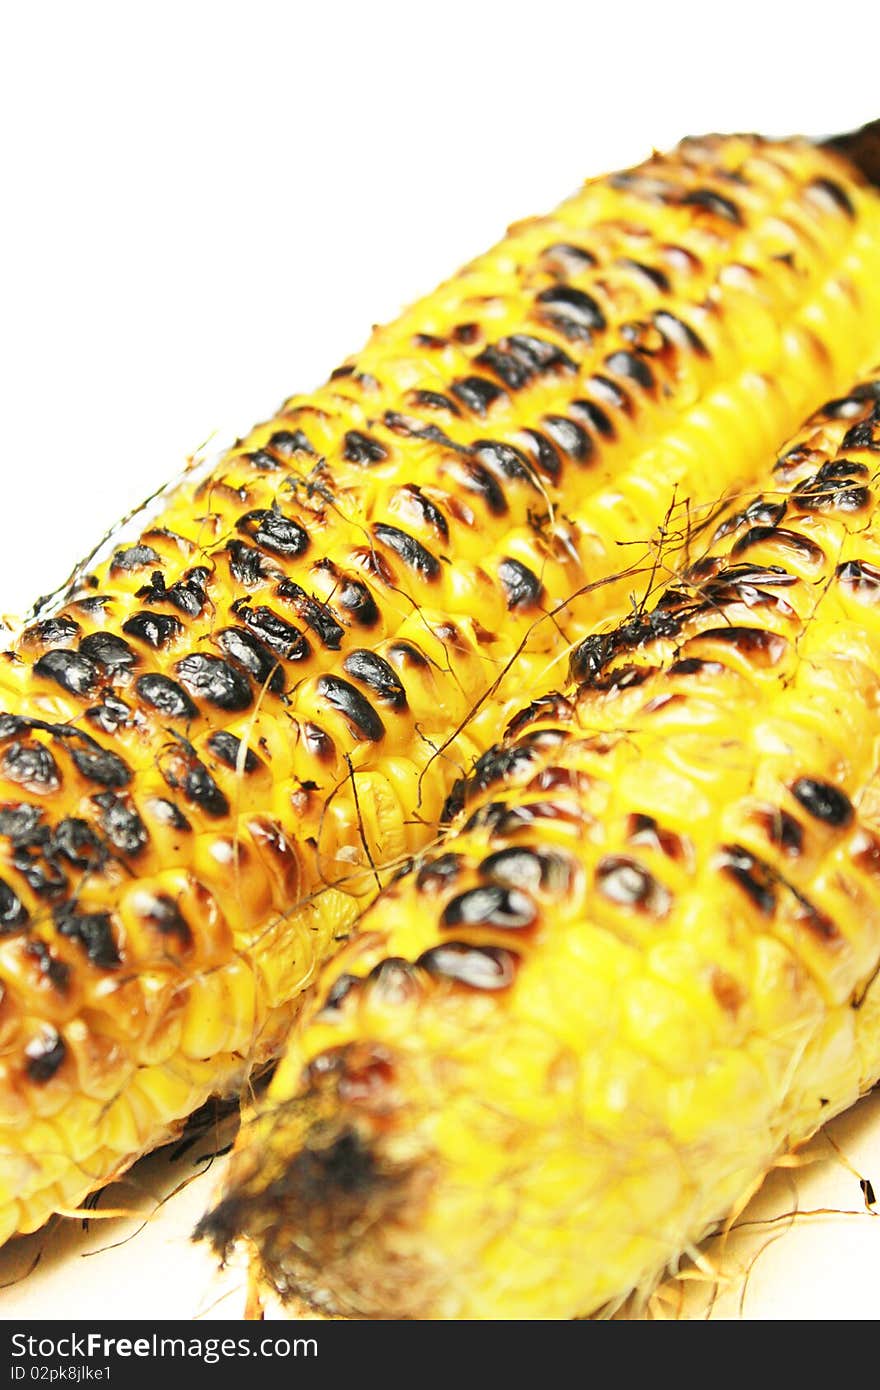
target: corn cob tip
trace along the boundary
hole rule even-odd
[[[821,143],[827,148],[843,155],[871,184],[880,187],[880,118],[851,131],[825,139]]]

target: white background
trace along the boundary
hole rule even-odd
[[[0,23],[0,613],[15,613],[55,586],[114,520],[168,478],[208,436],[240,433],[292,391],[316,384],[382,320],[499,236],[510,219],[551,206],[585,176],[634,161],[692,131],[742,129],[823,134],[846,129],[880,115],[875,69],[880,26],[875,5],[851,3],[590,3],[379,3],[90,3],[5,4]],[[38,1278],[23,1311],[55,1316]],[[132,1315],[149,1316],[149,1279],[141,1275]],[[167,1312],[167,1271],[159,1280]]]

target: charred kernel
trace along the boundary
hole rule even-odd
[[[182,622],[173,615],[142,610],[134,615],[123,624],[122,630],[127,635],[141,640],[154,649],[161,649],[179,637],[184,631]]]
[[[629,844],[641,846],[658,851],[674,861],[682,861],[685,857],[685,845],[678,834],[659,825],[654,817],[640,813],[633,813],[629,818],[627,830],[627,840]]]
[[[791,791],[796,798],[814,818],[836,828],[844,828],[850,824],[854,815],[853,805],[848,796],[838,788],[830,784],[810,778],[801,777],[792,784]]]
[[[52,988],[61,994],[67,993],[70,981],[71,967],[56,956],[48,944],[40,938],[31,938],[24,949],[24,953],[34,964],[41,977],[50,984]]]
[[[399,528],[385,523],[375,523],[372,529],[376,538],[396,553],[408,567],[429,580],[434,580],[440,575],[440,562],[418,540]]]
[[[348,613],[359,626],[371,629],[379,620],[379,609],[368,587],[361,581],[344,576],[336,600],[337,604]]]
[[[476,463],[463,463],[462,468],[462,481],[466,489],[482,498],[493,515],[500,516],[507,512],[508,506],[504,493],[499,483],[485,467]]]
[[[173,801],[163,797],[153,797],[147,804],[147,808],[153,818],[161,824],[169,826],[175,830],[185,833],[191,831],[190,823]]]
[[[534,485],[534,475],[528,458],[521,451],[510,445],[493,440],[481,439],[474,442],[473,452],[481,464],[507,479],[525,481]]]
[[[613,379],[601,374],[594,374],[589,379],[589,384],[595,393],[606,406],[629,413],[631,409],[631,401],[626,392]]]
[[[524,767],[528,767],[534,759],[534,753],[531,748],[520,743],[509,746],[500,743],[490,747],[475,762],[472,777],[473,785],[482,790],[515,774]]]
[[[72,760],[82,776],[91,781],[109,787],[120,788],[129,784],[132,779],[132,772],[120,756],[89,740],[86,744],[71,743],[69,749]]]
[[[325,648],[338,651],[344,634],[344,629],[336,620],[332,611],[328,606],[309,595],[301,586],[290,580],[284,580],[277,586],[276,593],[279,598],[292,605],[300,618],[318,637]],[[272,612],[266,608],[265,613]]]
[[[242,740],[227,730],[222,730],[211,734],[207,741],[209,749],[219,760],[232,770],[238,771],[242,745]],[[260,765],[260,761],[250,748],[246,748],[241,765],[244,773],[250,773],[256,770]]]
[[[739,885],[762,914],[769,917],[775,912],[777,898],[775,877],[770,867],[739,845],[722,846],[718,862],[722,871]]]
[[[295,557],[303,554],[308,548],[310,543],[307,531],[294,520],[273,509],[251,511],[238,520],[237,529],[248,536],[263,549],[285,557]]]
[[[177,662],[175,669],[183,684],[194,697],[205,700],[219,708],[228,711],[241,711],[249,707],[253,701],[250,683],[226,661],[206,654],[194,653]]]
[[[440,892],[452,885],[460,876],[462,869],[462,856],[453,852],[447,852],[425,863],[419,868],[416,879],[418,891],[434,893]]]
[[[16,893],[4,880],[0,879],[0,936],[14,932],[26,926],[29,920],[29,914]]]
[[[689,191],[678,200],[682,206],[690,206],[707,211],[735,225],[742,226],[742,215],[737,205],[730,199],[709,188],[700,188]]]
[[[719,628],[708,629],[699,634],[700,639],[720,641],[735,648],[743,656],[761,666],[767,666],[775,664],[780,660],[788,645],[786,639],[770,631],[751,627],[730,626]]]
[[[542,473],[556,481],[561,473],[561,461],[556,450],[547,438],[536,430],[528,429],[523,431],[522,437],[527,441],[526,446],[534,462]]]
[[[722,664],[718,662],[709,661],[699,658],[692,657],[681,659],[671,664],[668,671],[672,675],[681,675],[688,676],[701,673],[712,675],[718,674],[725,669]]]
[[[377,742],[385,736],[385,727],[380,717],[363,695],[347,681],[330,675],[322,675],[318,681],[318,690],[331,706],[345,716],[358,732],[370,741]]]
[[[302,727],[303,738],[310,754],[322,761],[331,761],[335,755],[335,749],[333,741],[326,731],[315,724],[307,721]]]
[[[547,890],[553,893],[564,893],[570,888],[573,875],[572,864],[566,855],[554,850],[515,846],[495,852],[486,857],[479,866],[481,876],[516,887],[521,887],[531,891]]]
[[[254,636],[277,656],[289,661],[298,661],[306,658],[310,652],[309,644],[297,627],[283,619],[266,606],[253,607],[246,603],[239,602],[233,606],[233,610]]]
[[[500,885],[489,885],[472,889],[454,898],[446,905],[441,917],[441,925],[446,929],[454,929],[463,926],[478,926],[492,927],[508,930],[517,930],[531,927],[537,919],[537,911],[531,899],[519,889]]]
[[[41,822],[43,815],[41,808],[25,803],[6,803],[0,807],[0,834],[10,839],[13,845],[27,844],[31,841]]]
[[[68,883],[66,876],[56,862],[48,858],[40,859],[32,856],[26,848],[15,852],[13,856],[13,865],[22,875],[34,893],[43,898],[53,899],[67,891]]]
[[[499,345],[506,351],[512,353],[521,361],[527,364],[536,372],[542,373],[551,371],[562,370],[568,373],[577,372],[576,362],[560,347],[554,343],[531,334],[516,333],[502,340]]]
[[[22,633],[22,642],[28,645],[39,645],[46,646],[65,645],[76,639],[81,629],[71,617],[62,614],[33,623]]]
[[[472,322],[466,322],[458,325],[453,329],[452,336],[454,340],[464,345],[472,345],[479,339],[481,332],[479,324]]]
[[[508,609],[525,608],[533,606],[539,602],[543,589],[541,582],[533,572],[519,561],[510,557],[504,557],[498,566],[498,572],[505,594]]]
[[[180,750],[169,750],[160,758],[160,770],[165,781],[172,789],[181,790],[185,798],[214,819],[229,815],[229,802],[205,766],[200,761],[191,747],[187,746]]]
[[[182,946],[189,946],[192,941],[191,929],[175,900],[166,894],[156,893],[143,896],[138,903],[138,913],[141,918],[163,936],[174,936]]]
[[[696,355],[703,357],[708,355],[706,347],[698,335],[686,322],[665,310],[661,310],[654,313],[652,317],[655,326],[667,342],[676,348],[691,351]]]
[[[638,862],[625,856],[606,856],[599,863],[596,870],[596,887],[604,897],[615,904],[642,910],[654,917],[663,917],[668,913],[672,899],[669,890],[663,885]]]
[[[63,856],[73,865],[79,867],[87,867],[95,865],[102,858],[102,846],[88,822],[79,817],[70,817],[62,820],[52,829],[50,847],[51,853]]]
[[[359,992],[365,982],[360,978],[348,973],[342,973],[333,983],[327,993],[321,1009],[322,1015],[325,1011],[337,1012],[346,1001]]]
[[[407,706],[406,692],[395,671],[386,660],[377,654],[365,649],[356,649],[347,656],[343,663],[343,670],[353,679],[366,686],[381,703],[398,712],[405,710]]]
[[[558,415],[548,415],[543,417],[542,424],[553,443],[570,457],[579,462],[587,461],[593,451],[593,443],[590,437],[582,427],[566,417]]]
[[[833,205],[852,219],[856,217],[855,209],[848,195],[842,186],[836,181],[823,177],[818,177],[810,182],[807,189],[817,192],[825,202]]]
[[[66,1046],[60,1034],[54,1028],[48,1028],[44,1033],[30,1041],[25,1048],[26,1070],[29,1077],[35,1084],[46,1084],[59,1071],[66,1057]]]
[[[455,416],[460,416],[460,411],[457,405],[445,395],[431,390],[420,389],[413,392],[411,398],[414,405],[420,406],[432,409],[448,411]]]
[[[114,673],[129,670],[137,663],[135,654],[123,639],[110,632],[95,632],[83,638],[79,645],[80,655]]]
[[[505,949],[494,947],[474,947],[462,942],[451,942],[426,950],[415,963],[433,976],[466,986],[479,991],[497,991],[508,987],[513,983],[519,958],[516,954]]]
[[[454,395],[472,412],[483,417],[494,403],[505,395],[504,390],[488,379],[474,375],[456,381],[451,388]]]
[[[154,571],[150,584],[138,590],[136,596],[148,603],[169,602],[187,617],[194,618],[201,614],[207,601],[206,583],[210,572],[203,567],[197,567],[187,572],[183,579],[166,588],[162,571]]]
[[[34,674],[53,681],[69,692],[75,695],[91,694],[100,682],[100,674],[98,666],[86,657],[70,649],[57,648],[46,653],[35,663]]]
[[[408,484],[400,491],[406,496],[407,500],[420,515],[423,521],[435,531],[437,535],[446,540],[449,536],[449,527],[445,516],[439,507],[429,498],[425,496],[420,487],[414,484]]]
[[[623,349],[608,356],[605,360],[605,364],[609,370],[616,375],[632,380],[646,390],[651,390],[655,385],[655,376],[643,357]]]
[[[246,631],[236,628],[229,628],[218,632],[215,641],[227,657],[254,678],[258,685],[276,694],[282,693],[285,687],[284,673],[277,659],[254,637]]]
[[[383,1006],[393,1006],[402,1004],[420,993],[419,979],[414,966],[408,961],[400,957],[387,957],[372,968],[367,977],[372,997],[377,999]]]
[[[561,722],[573,720],[575,712],[573,704],[558,692],[553,692],[534,701],[517,713],[510,721],[505,730],[505,737],[511,739],[519,735],[530,724],[546,719],[553,719]]]
[[[880,594],[880,569],[866,561],[849,561],[839,565],[835,572],[838,580],[858,598],[873,600]]]
[[[490,345],[474,359],[475,365],[492,370],[509,389],[518,390],[524,387],[533,379],[534,369],[527,361],[494,345]]]
[[[647,280],[657,289],[664,293],[670,293],[672,288],[670,280],[666,273],[658,268],[628,257],[621,257],[616,262],[617,266],[633,271],[642,276]]]
[[[598,434],[607,439],[613,438],[615,433],[614,425],[604,410],[594,402],[586,399],[578,399],[571,402],[570,411],[581,423],[590,427]]]
[[[756,818],[765,830],[770,842],[782,849],[788,857],[795,858],[802,854],[804,837],[802,825],[790,814],[779,807],[757,813]]]
[[[90,708],[85,712],[88,719],[106,733],[111,734],[115,733],[120,726],[127,723],[131,712],[128,705],[110,691],[104,691],[101,704]]]
[[[265,450],[260,449],[246,453],[242,456],[249,462],[251,466],[261,471],[274,471],[278,469],[279,465],[276,459],[270,453]]]
[[[606,326],[606,319],[597,301],[590,295],[583,291],[567,285],[557,285],[543,291],[536,298],[542,312],[553,321],[566,336],[572,339],[590,339],[592,332],[602,332]]]
[[[252,588],[259,586],[272,572],[265,555],[260,551],[240,541],[230,541],[226,549],[229,556],[230,570],[234,579],[245,587]]]
[[[5,748],[0,759],[0,769],[7,779],[35,793],[51,793],[61,785],[59,770],[50,750],[41,744],[16,741]]]
[[[844,436],[841,448],[846,449],[865,449],[880,450],[880,438],[875,443],[875,427],[872,421],[868,420],[859,423],[851,427]]]
[[[280,430],[273,433],[268,442],[268,447],[286,459],[297,453],[304,453],[313,456],[315,452],[305,434],[300,430],[291,431],[285,430]]]
[[[111,969],[120,963],[120,956],[111,925],[111,916],[107,913],[79,913],[72,904],[68,903],[55,909],[54,918],[56,926],[61,935],[78,941],[84,949],[89,960],[100,968]]]
[[[344,446],[344,456],[348,461],[363,466],[371,466],[384,461],[388,456],[388,451],[380,442],[371,436],[360,431],[352,430],[345,433]]]
[[[548,246],[540,255],[547,268],[552,273],[563,279],[580,274],[583,270],[596,264],[596,257],[584,248],[570,243],[559,242]]]
[[[197,708],[181,686],[168,677],[158,673],[150,673],[139,678],[136,685],[138,694],[144,702],[168,717],[192,720],[197,716]]]
[[[96,803],[101,809],[100,823],[110,843],[124,855],[136,856],[148,843],[148,834],[139,814],[128,797],[118,796],[112,792],[104,792],[93,798]]]
[[[401,641],[391,644],[388,655],[396,657],[404,665],[409,665],[421,669],[426,669],[430,667],[430,661],[419,648],[410,642]]]
[[[115,552],[111,562],[111,570],[133,571],[160,563],[160,555],[149,545],[138,544]]]

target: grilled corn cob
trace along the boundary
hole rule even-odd
[[[501,244],[384,329],[312,395],[295,397],[203,475],[186,478],[135,542],[117,547],[53,614],[30,625],[0,666],[0,1038],[0,1238],[37,1227],[52,1210],[66,1210],[165,1136],[213,1091],[229,1089],[278,1048],[296,995],[383,879],[382,869],[427,842],[456,773],[495,737],[506,688],[479,704],[531,629],[535,630],[516,668],[517,691],[533,687],[572,623],[606,612],[613,592],[595,592],[535,625],[569,595],[625,566],[617,542],[650,537],[676,488],[705,500],[748,478],[766,452],[820,396],[820,382],[849,378],[880,320],[880,202],[840,156],[805,143],[714,137],[587,186],[550,216],[518,225]]]
[[[241,1232],[252,1238],[262,1279],[328,1313],[390,1317],[557,1318],[593,1313],[652,1283],[748,1196],[775,1160],[852,1102],[880,1078],[880,501],[880,378],[864,382],[811,419],[754,495],[725,516],[707,550],[668,584],[656,605],[580,642],[570,660],[577,689],[533,701],[477,764],[454,835],[383,893],[330,968],[261,1111],[243,1134],[223,1199],[201,1228],[223,1249]]]

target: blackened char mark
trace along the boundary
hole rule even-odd
[[[0,937],[13,933],[26,927],[29,921],[29,914],[16,893],[4,880],[0,879]]]
[[[746,508],[723,520],[716,529],[713,536],[713,544],[743,525],[763,528],[769,532],[777,527],[787,512],[787,503],[783,501],[777,503],[771,502],[759,497]]]
[[[621,257],[616,260],[615,264],[620,267],[634,272],[642,276],[656,289],[664,293],[670,293],[672,288],[669,277],[659,268],[629,257]]]
[[[76,767],[83,777],[100,785],[115,788],[122,788],[131,782],[133,774],[122,758],[115,753],[102,747],[84,734],[82,743],[70,742],[69,752]]]
[[[375,523],[372,529],[375,537],[399,556],[409,568],[429,581],[436,580],[440,574],[440,562],[418,540],[399,528],[385,523]]]
[[[441,926],[447,930],[456,930],[462,927],[482,926],[506,930],[522,930],[532,927],[538,918],[534,903],[521,889],[500,884],[491,884],[471,889],[451,899],[441,913]]]
[[[477,463],[466,462],[461,465],[459,477],[467,490],[481,497],[492,515],[503,516],[508,510],[508,504],[500,484],[485,467]]]
[[[345,630],[336,620],[332,611],[328,606],[307,593],[300,585],[290,580],[284,580],[276,588],[277,596],[293,607],[298,616],[316,635],[324,647],[330,650],[339,650]]]
[[[70,649],[56,648],[45,653],[34,665],[34,674],[54,682],[70,693],[79,696],[87,695],[93,692],[100,682],[100,671],[97,665],[86,656]]]
[[[47,794],[57,790],[61,783],[59,769],[49,749],[40,743],[16,740],[7,745],[0,757],[0,768],[7,779],[37,794]]]
[[[864,601],[876,602],[880,597],[880,569],[869,562],[854,560],[840,564],[836,570],[836,579],[855,597]]]
[[[355,649],[343,661],[343,669],[352,679],[365,686],[378,701],[396,712],[403,712],[407,707],[407,699],[405,690],[394,670],[386,660],[377,654],[365,649]]]
[[[197,716],[197,708],[183,688],[170,678],[158,673],[149,673],[139,678],[136,685],[137,692],[143,701],[167,717],[191,720]]]
[[[137,664],[137,657],[125,641],[113,633],[105,632],[95,632],[82,639],[79,645],[79,652],[89,660],[115,674],[125,673]]]
[[[29,1079],[36,1084],[41,1085],[45,1084],[55,1076],[63,1064],[67,1054],[66,1044],[60,1034],[53,1028],[48,1028],[45,1032],[30,1041],[25,1048],[26,1069]]]
[[[759,667],[774,666],[781,658],[788,646],[787,639],[773,632],[758,628],[741,626],[729,626],[703,630],[695,640],[714,640],[735,648],[739,654]]]
[[[596,265],[596,257],[586,249],[571,243],[560,242],[549,245],[541,253],[542,263],[547,270],[561,280],[572,278],[582,273],[586,269]]]
[[[148,833],[138,812],[128,796],[120,796],[113,792],[106,792],[93,797],[94,801],[101,811],[100,822],[109,842],[124,855],[133,857],[140,853],[148,843]]]
[[[538,605],[543,591],[542,583],[533,571],[519,561],[510,557],[504,557],[499,564],[498,572],[504,592],[508,609],[528,609]]]
[[[824,201],[828,202],[847,215],[850,219],[855,219],[856,213],[852,202],[845,190],[837,181],[822,176],[812,180],[808,186],[809,190],[815,190],[820,194]]]
[[[604,857],[596,867],[596,887],[603,897],[616,905],[637,910],[657,919],[667,916],[671,903],[671,893],[641,863],[626,856],[615,855]]]
[[[848,795],[834,785],[808,777],[800,777],[791,785],[791,792],[812,817],[834,828],[845,828],[853,821],[854,809]]]
[[[113,556],[111,562],[111,574],[115,571],[131,572],[160,563],[160,556],[153,548],[147,545],[138,544],[117,551]]]
[[[238,771],[242,745],[242,740],[226,729],[212,733],[208,740],[208,746],[211,751],[224,765],[233,770]],[[254,772],[260,765],[260,761],[250,748],[246,748],[241,764],[241,769],[246,775]]]
[[[249,537],[263,549],[284,557],[298,557],[308,549],[310,543],[307,531],[294,520],[273,509],[251,511],[238,520],[236,529]]]
[[[197,699],[202,699],[225,711],[238,712],[248,708],[252,702],[252,691],[248,680],[226,661],[203,653],[194,653],[176,662],[175,670],[186,689]]]
[[[265,688],[273,694],[281,694],[285,688],[285,674],[277,658],[259,641],[251,633],[240,628],[226,628],[216,634],[216,643],[228,658],[254,679],[259,688]]]
[[[280,430],[273,433],[268,442],[268,447],[286,459],[291,457],[297,453],[302,453],[314,456],[315,452],[306,435],[300,430]]]
[[[349,461],[363,467],[369,467],[382,462],[388,457],[388,451],[379,441],[372,436],[357,430],[350,430],[345,434],[343,456]]]
[[[207,602],[207,582],[211,572],[204,567],[197,567],[188,571],[183,578],[166,588],[164,577],[160,569],[153,572],[150,583],[137,591],[136,596],[148,604],[169,602],[187,617],[194,618],[201,614]]]
[[[142,610],[134,615],[124,623],[122,629],[127,635],[140,640],[155,649],[162,649],[183,634],[183,624],[173,615]]]
[[[635,650],[655,640],[671,638],[679,634],[689,614],[687,610],[677,613],[658,608],[652,612],[635,615],[610,632],[591,634],[573,649],[570,660],[569,670],[572,681],[591,687],[595,686],[611,662],[621,653]]]
[[[515,953],[503,948],[472,946],[462,942],[449,942],[424,952],[416,961],[416,965],[427,971],[432,976],[479,991],[491,992],[508,988],[514,981],[519,958]]]
[[[700,210],[708,212],[739,227],[744,223],[739,207],[730,199],[709,188],[698,188],[690,191],[679,198],[680,205],[694,207]]]
[[[615,435],[615,428],[609,417],[603,409],[593,401],[586,399],[577,399],[571,402],[569,409],[571,414],[583,424],[593,430],[604,439],[613,439]]]
[[[777,905],[776,876],[770,866],[739,845],[722,845],[718,858],[717,864],[721,871],[738,885],[762,914],[767,917],[773,916]]]
[[[205,766],[199,759],[192,745],[181,739],[177,747],[167,746],[159,757],[159,767],[166,784],[174,790],[180,790],[189,802],[195,805],[212,818],[221,818],[229,815],[229,802]]]
[[[653,314],[653,323],[661,334],[666,342],[679,349],[690,351],[702,358],[708,357],[708,351],[699,336],[686,322],[665,310],[659,310]]]
[[[22,635],[22,643],[29,646],[36,645],[47,647],[61,645],[65,646],[76,639],[81,630],[79,624],[67,615],[61,614],[34,623],[27,627]]]
[[[839,460],[822,465],[813,477],[797,485],[792,492],[792,499],[802,511],[822,513],[828,511],[837,511],[848,514],[862,510],[870,503],[871,495],[869,487],[855,484],[854,480],[867,478],[869,470],[865,465],[848,460]]]
[[[81,868],[100,866],[106,852],[97,836],[87,821],[77,817],[63,818],[52,830],[47,852],[53,855],[59,855],[73,865]]]
[[[491,406],[506,394],[504,390],[493,382],[483,377],[473,375],[458,380],[450,387],[453,393],[470,411],[483,418]]]
[[[277,656],[287,661],[301,661],[310,655],[310,646],[298,628],[281,618],[266,606],[252,607],[247,600],[242,599],[233,604],[232,610],[245,624],[248,629],[261,644]]]
[[[651,391],[656,384],[653,372],[643,357],[627,350],[619,350],[605,358],[605,366],[616,376],[621,376],[636,383],[647,391]]]
[[[448,523],[445,516],[441,510],[429,497],[425,496],[420,487],[414,484],[407,484],[401,491],[405,497],[408,505],[416,511],[425,525],[429,526],[442,540],[448,540],[449,534]]]
[[[331,675],[322,675],[318,681],[318,691],[328,703],[346,717],[360,735],[373,742],[379,742],[385,735],[385,727],[378,714],[364,696],[351,683]]]
[[[538,294],[536,301],[539,307],[539,314],[571,340],[590,341],[594,332],[602,332],[607,326],[605,316],[598,302],[586,292],[568,285],[560,284],[547,289]]]
[[[432,894],[441,892],[453,886],[462,873],[463,856],[454,852],[447,852],[434,859],[426,862],[419,868],[416,879],[416,886],[419,891]]]
[[[772,526],[753,526],[741,537],[737,540],[731,550],[731,556],[739,556],[758,544],[771,543],[797,554],[813,564],[821,564],[826,557],[819,545],[797,532],[771,525]]]
[[[61,935],[77,941],[81,945],[92,964],[102,969],[112,969],[120,964],[121,959],[112,928],[110,914],[101,912],[89,913],[79,912],[72,903],[66,903],[55,908],[53,916],[57,928]]]
[[[593,451],[593,442],[589,434],[576,422],[564,416],[552,414],[543,417],[541,423],[555,446],[577,462],[582,463],[588,461]]]
[[[560,458],[556,450],[547,438],[541,433],[532,429],[525,429],[520,437],[524,442],[524,446],[531,455],[533,461],[540,472],[555,482],[559,479],[562,466]]]
[[[514,846],[497,851],[484,858],[479,867],[481,877],[535,892],[541,890],[560,895],[569,890],[574,874],[572,861],[560,851],[526,846]]]

